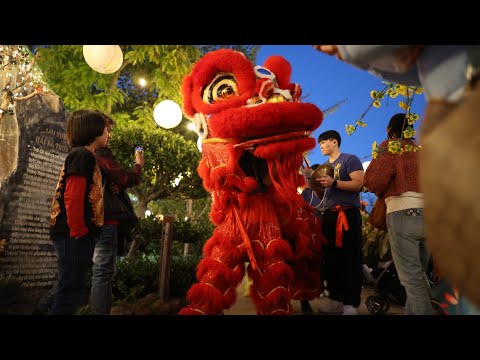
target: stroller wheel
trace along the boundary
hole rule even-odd
[[[366,300],[366,304],[367,310],[371,313],[375,315],[383,314],[384,313],[389,309],[390,305],[388,301],[385,297],[380,294],[376,294],[374,295],[368,296]]]
[[[384,302],[385,300],[385,304],[383,310],[382,314],[383,313],[386,313],[390,308],[390,302],[388,298],[388,297],[383,296]]]

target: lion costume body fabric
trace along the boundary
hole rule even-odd
[[[325,238],[321,235],[320,222],[313,215],[313,209],[304,202],[296,188],[305,185],[305,179],[298,173],[303,161],[303,153],[315,147],[317,141],[308,135],[320,125],[323,118],[321,110],[313,104],[300,102],[301,89],[299,85],[290,83],[291,66],[282,56],[269,57],[263,66],[255,66],[240,52],[223,49],[205,54],[194,66],[190,74],[185,77],[182,88],[184,111],[193,121],[202,140],[202,159],[197,169],[204,186],[213,199],[210,217],[216,227],[211,238],[204,245],[202,258],[197,267],[197,281],[186,294],[189,304],[180,311],[181,315],[200,314],[221,314],[235,303],[237,287],[245,275],[245,263],[249,263],[247,270],[252,282],[250,293],[258,314],[292,314],[291,300],[310,300],[319,296],[322,289],[320,274],[321,250]]]

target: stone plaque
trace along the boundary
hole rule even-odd
[[[48,94],[38,94],[28,99],[15,102],[15,115],[5,115],[0,122],[0,240],[4,239],[6,243],[5,251],[0,260],[0,273],[5,276],[9,276],[21,283],[21,287],[33,290],[50,288],[54,285],[57,275],[56,255],[49,234],[50,206],[61,168],[69,150],[66,134],[67,112],[59,96]]]

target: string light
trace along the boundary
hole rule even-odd
[[[2,95],[0,101],[0,121],[5,114],[13,115],[14,109],[14,102],[28,99],[29,98],[40,92],[47,92],[48,87],[43,78],[43,75],[40,69],[35,63],[35,58],[26,46],[20,45],[0,45],[0,71],[5,74],[3,87],[0,91]]]

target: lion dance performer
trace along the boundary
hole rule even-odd
[[[236,302],[236,288],[245,276],[245,262],[251,280],[250,295],[256,306],[257,314],[292,314],[291,300],[312,300],[321,293],[320,267],[323,238],[319,221],[314,218],[312,208],[304,202],[296,188],[305,185],[305,180],[299,172],[305,152],[315,147],[316,141],[309,134],[320,125],[323,118],[321,110],[314,105],[300,102],[301,89],[298,84],[290,83],[291,66],[282,56],[269,57],[263,66],[255,66],[241,53],[226,48],[205,54],[194,66],[191,73],[185,77],[182,88],[185,114],[192,119],[202,140],[202,159],[197,169],[205,188],[213,198],[210,218],[216,227],[211,238],[204,245],[202,258],[197,267],[197,281],[187,292],[188,305],[179,311],[181,315],[200,314],[221,314]]]

